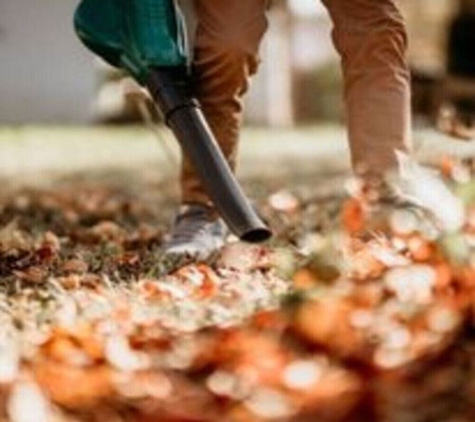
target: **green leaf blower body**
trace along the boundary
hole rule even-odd
[[[185,49],[183,25],[172,0],[82,0],[75,14],[75,27],[78,35],[87,47],[113,66],[126,70],[141,83],[145,83],[149,73],[153,67],[162,67],[185,66],[187,61]]]
[[[189,157],[209,194],[225,221],[234,233],[243,240],[254,242],[263,241],[270,237],[270,231],[256,214],[233,175],[204,118],[197,101],[190,95],[189,72],[187,66],[184,25],[180,14],[173,0],[82,0],[76,11],[74,21],[77,34],[87,47],[111,65],[126,71],[140,83],[148,88],[184,151]]]

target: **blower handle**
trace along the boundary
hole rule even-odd
[[[269,239],[272,233],[259,217],[244,194],[230,168],[205,119],[197,101],[190,95],[188,70],[185,66],[173,67],[153,68],[150,72],[146,84],[153,98],[164,115],[167,124],[173,132],[182,148],[193,164],[207,192],[224,220],[234,234],[244,241],[253,243],[262,242]]]

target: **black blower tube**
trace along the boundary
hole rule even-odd
[[[234,234],[244,241],[255,243],[265,241],[271,237],[271,232],[254,210],[232,172],[205,119],[197,101],[190,94],[188,73],[186,68],[178,67],[165,68],[155,68],[151,71],[147,84],[149,91],[162,112],[168,125],[192,163],[211,199],[214,203],[221,216]]]

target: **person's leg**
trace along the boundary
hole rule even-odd
[[[195,0],[195,10],[198,23],[194,51],[195,92],[202,106],[206,118],[216,138],[231,166],[234,170],[235,165],[242,110],[242,98],[248,88],[250,78],[258,69],[258,47],[267,27],[266,12],[268,0]],[[182,171],[182,203],[198,203],[212,206],[189,160],[185,156]]]
[[[237,143],[240,129],[242,106],[242,98],[248,88],[250,77],[257,71],[258,61],[258,47],[267,26],[265,10],[268,0],[195,0],[195,9],[197,21],[193,64],[195,93],[202,107],[205,116],[225,156],[233,169],[235,168]],[[223,245],[226,234],[224,224],[218,217],[215,209],[198,178],[189,160],[184,156],[181,179],[182,195],[182,204],[170,240],[165,243],[166,255],[179,256],[188,255],[198,259],[206,259]]]
[[[352,160],[355,171],[359,174],[379,175],[397,165],[395,150],[410,151],[411,122],[410,99],[410,76],[406,59],[407,39],[404,21],[393,0],[322,0],[329,12],[334,23],[333,38],[336,48],[341,55],[345,86],[345,96]]]

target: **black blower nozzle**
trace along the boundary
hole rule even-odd
[[[205,119],[197,101],[190,95],[188,74],[186,68],[178,67],[153,68],[147,83],[148,88],[163,114],[168,125],[174,133],[182,148],[193,164],[204,186],[222,217],[233,233],[246,242],[261,242],[271,238],[271,232],[259,217],[252,207],[235,178]]]

